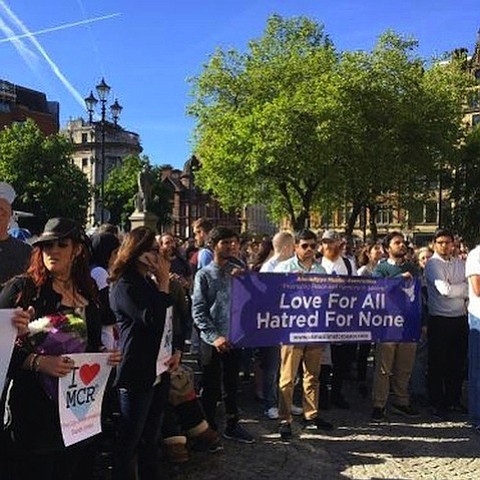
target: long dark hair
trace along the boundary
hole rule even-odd
[[[122,243],[119,248],[117,256],[111,268],[109,278],[111,282],[115,282],[125,273],[134,269],[135,268],[138,257],[151,249],[155,241],[155,235],[153,231],[147,227],[137,227],[129,232],[124,238]]]
[[[117,236],[111,233],[105,232],[106,233],[94,234],[90,240],[90,247],[92,255],[90,265],[101,267],[107,270],[110,258],[113,252],[119,248],[120,242]]]
[[[259,271],[264,262],[268,259],[270,255],[273,251],[273,245],[271,240],[267,239],[261,242],[260,246],[256,255],[255,256],[252,266],[252,270]]]

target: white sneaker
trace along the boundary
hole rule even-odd
[[[277,420],[279,417],[279,412],[277,407],[272,407],[270,408],[264,412],[267,417],[272,420]]]
[[[299,416],[303,414],[303,408],[295,405],[292,405],[291,410],[291,414],[295,416]]]

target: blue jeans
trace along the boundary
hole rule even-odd
[[[121,388],[119,390],[119,401],[122,418],[119,426],[113,479],[118,480],[132,480],[137,478],[135,473],[138,467],[138,480],[156,480],[160,479],[158,452],[163,414],[168,396],[169,386],[169,374],[163,374],[161,383],[146,391],[138,391]]]
[[[468,393],[469,401],[468,403],[469,415],[472,425],[476,427],[480,425],[480,318],[477,317],[470,313],[469,314],[469,327],[468,364]]]

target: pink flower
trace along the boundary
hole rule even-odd
[[[50,324],[54,327],[58,329],[60,329],[63,324],[68,321],[66,315],[60,314],[49,315]]]

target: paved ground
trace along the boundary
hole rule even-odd
[[[362,398],[357,391],[356,385],[353,381],[346,385],[346,395],[353,407],[349,410],[332,409],[322,413],[323,417],[337,426],[333,432],[318,434],[304,434],[299,421],[294,423],[294,438],[289,442],[282,442],[276,432],[277,422],[266,419],[259,403],[254,400],[252,383],[243,383],[240,398],[242,422],[257,439],[254,445],[243,445],[224,439],[224,451],[213,454],[191,452],[191,461],[176,468],[164,463],[165,479],[173,480],[285,480],[385,479],[396,480],[428,479],[443,480],[480,478],[480,435],[468,426],[465,415],[459,414],[449,422],[439,422],[424,408],[419,419],[407,420],[391,414],[388,422],[377,424],[369,422],[370,406],[369,399]],[[109,472],[105,464],[97,478],[104,480],[109,479]]]
[[[469,427],[464,416],[459,414],[449,422],[438,422],[425,408],[420,419],[408,420],[391,415],[388,422],[374,424],[369,421],[370,404],[357,393],[355,383],[351,381],[346,390],[353,407],[349,410],[332,409],[323,413],[323,417],[336,425],[334,432],[323,434],[303,434],[299,423],[295,424],[295,437],[288,443],[281,441],[276,431],[277,423],[264,417],[260,406],[253,398],[253,385],[243,384],[241,397],[243,424],[256,436],[257,442],[253,445],[243,445],[225,440],[223,452],[212,454],[193,453],[191,461],[170,474],[174,480],[212,480],[216,479],[237,480],[270,479],[274,480],[369,479],[480,479],[480,435]]]

